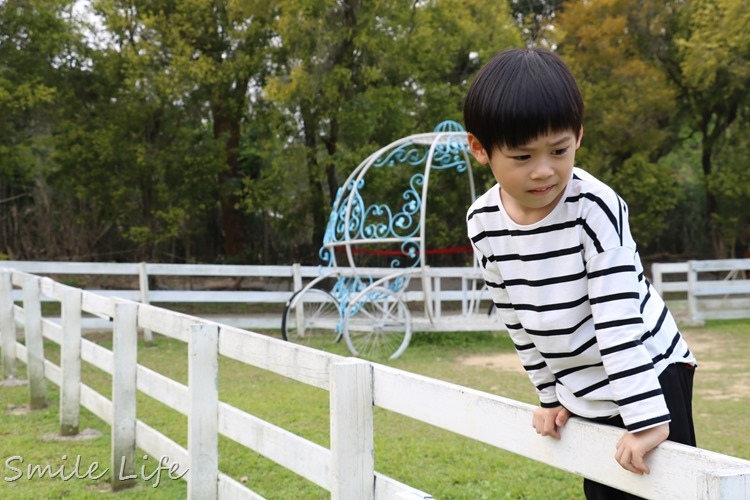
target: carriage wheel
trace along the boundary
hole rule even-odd
[[[320,347],[327,344],[336,339],[336,331],[341,319],[338,302],[330,293],[320,289],[310,288],[311,289],[297,291],[287,303],[282,318],[281,330],[284,340],[312,347]]]
[[[344,317],[343,334],[346,344],[353,355],[372,360],[394,359],[401,355],[407,347],[411,338],[411,318],[409,310],[405,302],[395,293],[385,287],[375,287],[359,295],[348,306]]]

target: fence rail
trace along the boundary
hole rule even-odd
[[[562,441],[537,436],[530,425],[533,406],[479,391],[362,360],[338,356],[233,327],[144,304],[99,295],[16,270],[0,271],[0,320],[5,378],[16,375],[16,359],[27,364],[30,405],[36,407],[45,402],[46,380],[60,386],[61,433],[77,433],[79,404],[85,407],[111,426],[111,457],[114,470],[119,470],[125,456],[125,477],[132,473],[135,446],[154,456],[167,456],[177,464],[187,464],[188,497],[197,499],[226,498],[261,498],[251,489],[218,469],[218,435],[223,435],[330,491],[331,498],[426,499],[432,496],[375,471],[373,413],[375,406],[618,488],[651,499],[727,499],[750,498],[750,461],[666,441],[650,454],[651,475],[638,477],[620,468],[610,455],[622,431],[573,418],[565,427]],[[224,356],[330,392],[330,447],[322,447],[219,400],[217,385],[218,356]],[[138,328],[149,329],[189,344],[188,385],[181,384],[137,364],[136,343]],[[150,395],[188,417],[187,449],[136,418],[136,391]],[[81,334],[80,321],[83,313],[102,315],[113,320],[113,347],[111,351],[86,340]],[[111,401],[80,381],[81,359],[111,374],[113,381]],[[62,303],[62,323],[51,322],[39,313],[42,297]],[[44,339],[61,344],[61,367],[44,358]],[[17,341],[16,324],[24,327],[25,345]],[[14,305],[13,288],[21,288],[22,302]],[[128,486],[113,477],[112,489]]]

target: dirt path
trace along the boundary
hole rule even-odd
[[[709,399],[750,399],[750,369],[746,363],[746,355],[732,357],[732,353],[747,348],[743,345],[738,345],[736,341],[731,337],[720,335],[708,329],[693,329],[687,331],[684,335],[699,364],[697,375],[695,391]],[[506,372],[525,373],[515,352],[491,355],[478,355],[465,357],[460,360],[465,366],[480,366],[500,372]],[[720,390],[711,387],[714,381],[725,380],[725,387]],[[729,370],[732,374],[731,378],[727,381]]]

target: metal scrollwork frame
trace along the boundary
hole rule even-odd
[[[395,292],[404,290],[410,277],[426,268],[425,249],[425,222],[430,171],[455,169],[457,173],[468,173],[471,198],[476,198],[466,133],[457,122],[447,121],[438,125],[434,132],[411,135],[396,141],[374,153],[358,165],[338,190],[319,253],[322,260],[321,275],[343,270],[332,291],[339,301],[345,301],[347,295],[355,294],[375,285],[386,286]],[[401,196],[403,201],[397,208],[381,203],[366,204],[362,195],[367,186],[366,175],[371,168],[380,169],[408,168],[418,170],[410,176],[408,183]],[[380,244],[400,247],[400,254],[392,259],[389,266],[395,271],[391,276],[378,279],[357,270],[354,257],[354,247]],[[342,263],[337,260],[337,248],[346,256]],[[427,317],[433,317],[428,306]],[[427,279],[422,272],[422,280]]]

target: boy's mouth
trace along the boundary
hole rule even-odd
[[[528,191],[533,195],[539,196],[544,195],[548,193],[553,189],[554,185],[550,185],[545,187],[531,190]]]

